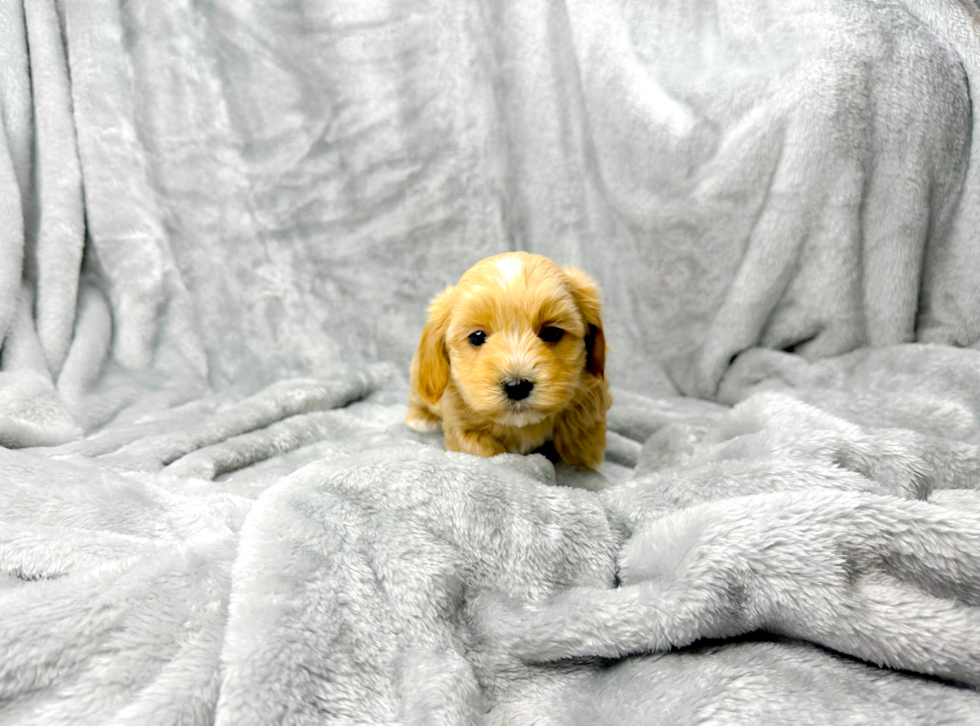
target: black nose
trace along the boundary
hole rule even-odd
[[[509,399],[516,401],[523,400],[529,396],[535,384],[527,379],[516,379],[505,382],[504,389]]]

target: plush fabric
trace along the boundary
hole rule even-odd
[[[620,390],[613,408],[610,455],[598,473],[553,465],[541,455],[483,458],[442,451],[440,433],[418,434],[404,425],[406,380],[389,366],[281,382],[251,397],[214,396],[133,423],[115,423],[88,439],[54,448],[0,452],[3,475],[0,567],[3,571],[0,677],[4,723],[260,724],[279,723],[615,724],[777,723],[976,723],[980,708],[980,351],[910,345],[859,352],[810,365],[797,356],[761,350],[747,352],[724,381],[735,407],[677,398],[650,399]]]
[[[106,362],[124,371],[157,371],[185,400],[202,394],[203,384],[256,386],[354,361],[408,364],[428,299],[483,256],[517,247],[582,266],[604,286],[612,379],[629,390],[713,396],[729,359],[753,345],[796,350],[809,359],[913,340],[969,345],[980,337],[979,246],[980,175],[970,93],[980,55],[979,12],[972,0],[793,0],[777,3],[603,0],[459,2],[447,0],[324,2],[4,0],[0,14],[0,213],[0,323],[9,396],[3,403],[5,441],[64,440],[96,425],[133,398],[102,400],[98,415],[81,416],[70,381],[94,382]],[[40,426],[28,402],[44,389],[51,401]]]
[[[973,0],[790,0],[778,3],[607,0],[344,2],[0,0],[0,722],[14,724],[481,723],[978,723],[980,672],[980,460],[980,321],[980,137],[971,92],[980,77],[980,9]],[[541,454],[481,459],[442,451],[440,436],[405,429],[406,373],[430,297],[482,256],[523,248],[584,268],[604,287],[608,372],[614,391],[606,460],[596,474],[550,464]]]

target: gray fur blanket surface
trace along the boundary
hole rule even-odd
[[[638,724],[980,724],[980,123],[972,91],[980,86],[980,5],[967,0],[0,0],[0,725],[497,724],[501,726]],[[612,403],[605,460],[595,472],[552,463],[540,454],[483,458],[444,451],[441,433],[406,428],[407,373],[431,297],[480,258],[518,248],[583,268],[601,285]]]
[[[793,355],[756,348],[739,357],[722,384],[733,406],[675,397],[656,400],[616,390],[607,460],[597,473],[552,464],[540,454],[483,458],[442,451],[440,433],[418,434],[405,426],[405,379],[386,366],[282,382],[246,399],[211,397],[59,447],[2,452],[0,564],[7,575],[0,598],[2,721],[7,724],[421,724],[980,723],[980,352],[939,346],[909,345],[857,352],[811,364]]]

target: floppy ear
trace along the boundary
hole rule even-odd
[[[601,296],[597,285],[583,271],[571,266],[567,266],[563,268],[570,290],[578,305],[587,326],[587,331],[585,339],[586,351],[586,370],[598,378],[603,378],[606,350],[601,317]]]
[[[450,286],[433,299],[429,307],[427,322],[423,329],[419,346],[413,364],[413,383],[424,400],[433,405],[439,401],[448,383],[450,368],[448,354],[445,344],[445,336],[450,316],[452,287]]]

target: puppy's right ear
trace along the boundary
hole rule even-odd
[[[450,366],[445,338],[450,316],[453,287],[449,286],[432,300],[428,312],[428,320],[423,329],[412,372],[418,392],[428,403],[435,405],[442,396],[449,380]]]

